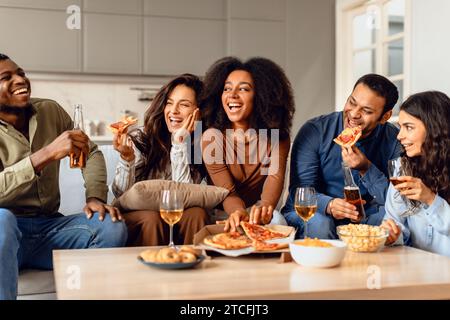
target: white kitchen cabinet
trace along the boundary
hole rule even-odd
[[[142,14],[142,7],[143,5],[142,0],[126,0],[128,1],[120,0],[84,0],[84,12],[91,13],[104,13],[140,15]]]
[[[43,9],[66,10],[68,6],[72,5],[76,5],[81,6],[81,0],[0,0],[0,6],[11,7],[26,8]]]
[[[112,15],[102,14],[86,13],[84,14],[83,65],[83,71],[90,73],[129,74],[142,74],[142,17],[125,15]]]
[[[3,30],[1,38],[1,51],[9,56],[27,71],[73,72],[77,72],[81,71],[81,35],[80,30],[69,30],[66,26],[67,13],[60,11],[48,11],[28,9],[0,8],[0,30]]]
[[[144,0],[144,14],[150,16],[178,17],[187,18],[223,19],[226,19],[226,0]]]
[[[284,21],[286,14],[286,0],[229,0],[229,6],[230,18],[249,19],[276,20]]]
[[[229,49],[229,53],[244,59],[256,56],[260,56],[271,59],[282,67],[285,67],[286,63],[286,39],[285,22],[248,20],[230,20]]]
[[[224,56],[226,51],[226,22],[218,20],[184,19],[149,17],[144,17],[144,74],[173,75],[188,72],[202,76],[209,66],[216,60]]]

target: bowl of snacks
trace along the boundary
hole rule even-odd
[[[315,238],[315,239],[308,238],[301,240],[297,240],[289,244],[290,251],[291,255],[295,262],[303,266],[308,267],[326,268],[335,266],[340,264],[345,255],[347,245],[343,241],[337,240],[319,239]]]
[[[345,242],[350,250],[356,252],[377,252],[381,251],[384,247],[387,238],[389,234],[387,230],[379,226],[374,226],[363,224],[348,224],[348,225],[337,226],[337,232],[341,240]]]

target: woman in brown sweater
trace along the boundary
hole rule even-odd
[[[206,74],[204,81],[205,87],[203,101],[207,129],[203,135],[202,154],[210,179],[214,185],[226,188],[231,191],[223,203],[223,210],[229,215],[224,229],[234,231],[242,220],[248,220],[252,223],[265,224],[270,222],[283,189],[286,165],[290,144],[290,130],[295,109],[291,85],[284,72],[276,63],[264,58],[253,58],[245,62],[233,57],[226,57],[213,64]]]

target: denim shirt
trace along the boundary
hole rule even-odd
[[[391,184],[388,190],[385,209],[386,213],[384,219],[393,219],[402,230],[402,234],[394,244],[404,244],[421,249],[439,254],[445,255],[450,257],[450,204],[444,199],[437,195],[431,205],[421,204],[420,209],[416,214],[408,217],[400,217],[400,214],[406,211],[408,207],[406,203],[395,188]],[[399,165],[399,158],[396,162],[397,168]]]
[[[294,210],[294,197],[296,188],[303,186],[314,186],[318,194],[318,207],[317,214],[325,214],[328,203],[334,198],[343,198],[344,180],[342,165],[341,147],[332,140],[344,130],[343,112],[336,112],[314,118],[305,123],[298,133],[293,144],[291,158],[289,196],[281,213],[286,214]],[[394,159],[400,156],[401,146],[397,139],[398,130],[392,123],[377,126],[368,137],[359,140],[356,145],[372,163],[363,177],[359,176],[359,170],[352,170],[355,183],[359,186],[362,198],[367,202],[364,207],[367,215],[375,214],[380,212],[381,218],[384,214],[384,206],[386,193],[389,183],[387,169],[387,163],[389,159]]]

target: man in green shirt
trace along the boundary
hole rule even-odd
[[[8,57],[0,53],[0,299],[15,299],[17,294],[18,270],[26,267],[52,269],[52,250],[109,247],[116,247],[125,245],[127,234],[126,227],[118,210],[105,204],[107,198],[106,171],[103,155],[81,130],[72,130],[73,123],[69,115],[56,102],[51,100],[30,98],[31,89],[30,82],[21,68]],[[59,181],[59,160],[73,153],[77,156],[82,152],[87,155],[86,167],[82,170],[86,188],[86,203],[83,214],[64,216],[58,212],[60,202]]]

